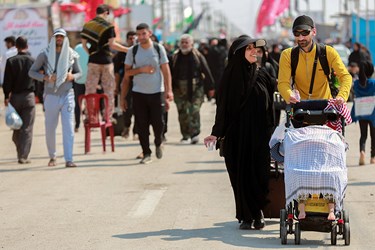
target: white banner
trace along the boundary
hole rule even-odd
[[[355,115],[358,116],[365,116],[370,115],[374,112],[375,104],[375,96],[367,96],[369,97],[364,97],[354,98],[355,106]]]
[[[48,38],[48,14],[47,7],[35,8],[31,8],[27,8],[7,9],[0,9],[0,41],[3,41],[5,37],[11,36],[15,36],[16,38],[20,36],[25,36],[28,40],[29,51],[34,58],[48,45],[49,36]],[[4,54],[6,48],[3,44],[0,48],[1,55]]]

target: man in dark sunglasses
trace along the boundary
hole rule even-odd
[[[303,15],[296,18],[293,24],[293,33],[297,47],[299,48],[298,61],[294,76],[292,76],[292,68],[291,64],[292,54],[292,48],[288,48],[282,52],[279,65],[278,88],[282,96],[287,102],[292,103],[299,102],[298,93],[301,100],[312,99],[331,99],[332,96],[327,77],[319,60],[318,61],[313,79],[312,76],[317,46],[320,54],[320,47],[313,39],[317,34],[314,22],[309,16]],[[344,103],[348,99],[352,82],[352,78],[342,61],[337,51],[332,46],[325,46],[326,53],[329,69],[333,68],[340,83],[340,89],[335,99],[335,103],[340,104]],[[291,87],[291,79],[293,83]],[[313,88],[311,90],[311,84]]]
[[[315,43],[313,39],[316,35],[316,29],[313,20],[309,17],[304,15],[296,18],[293,24],[293,34],[295,38],[296,47],[287,49],[282,52],[279,65],[278,90],[286,102],[295,104],[301,100],[316,99],[332,99],[336,93],[331,90],[327,75],[324,69],[328,69],[329,73],[333,68],[340,83],[340,88],[332,103],[337,106],[345,103],[349,96],[351,86],[352,82],[352,78],[342,61],[337,51],[332,47]],[[298,203],[298,219],[302,219],[306,218],[305,207],[306,198],[299,194],[300,190],[297,186],[288,186],[289,183],[294,183],[299,178],[292,179],[301,172],[291,174],[293,167],[285,171],[285,179],[291,178],[286,182],[286,197],[296,194],[296,199]],[[298,169],[304,168],[304,176],[298,176],[306,180],[311,178],[311,180],[317,176],[311,171],[312,167],[307,164]],[[336,219],[335,214],[335,204],[332,199],[328,199],[329,212],[327,219],[333,221]],[[303,192],[311,192],[316,186],[311,189],[312,185],[304,182],[304,188]],[[293,164],[285,160],[285,166],[293,166]],[[315,143],[308,145],[316,148],[318,144]],[[284,148],[290,147],[284,140]],[[293,123],[293,125],[304,126],[300,123]],[[341,157],[337,151],[337,158]],[[321,57],[325,52],[325,58]],[[320,185],[321,190],[325,189]],[[305,178],[306,174],[310,178]],[[333,198],[337,194],[332,194]],[[320,192],[315,190],[312,192]]]

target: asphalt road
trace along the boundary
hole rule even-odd
[[[302,232],[301,246],[295,246],[293,236],[288,236],[288,246],[281,245],[279,237],[279,221],[275,219],[266,219],[267,226],[263,230],[240,231],[235,217],[233,195],[223,161],[216,151],[209,152],[202,144],[203,137],[209,134],[213,122],[215,107],[212,103],[204,103],[201,114],[202,122],[201,142],[197,145],[181,145],[175,105],[171,107],[166,145],[163,159],[158,160],[154,156],[153,163],[141,166],[135,158],[142,151],[137,141],[116,137],[116,145],[115,152],[102,152],[99,129],[92,132],[92,152],[84,155],[84,134],[82,129],[77,133],[74,148],[74,159],[79,167],[74,169],[65,169],[62,154],[61,127],[58,128],[58,167],[47,167],[48,158],[44,135],[44,121],[43,112],[40,105],[38,105],[32,150],[30,156],[32,163],[27,165],[19,165],[16,161],[16,151],[11,139],[11,132],[4,124],[4,116],[0,117],[0,219],[0,249],[7,249],[264,249],[292,248],[305,249],[343,249],[343,241],[340,237],[337,247],[330,246],[330,233]],[[346,209],[350,212],[351,244],[347,249],[370,249],[374,247],[375,203],[375,165],[358,166],[358,148],[359,130],[358,123],[347,127],[346,139],[350,147],[347,156],[349,183],[344,204]]]

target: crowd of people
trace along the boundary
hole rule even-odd
[[[234,194],[236,207],[236,217],[241,223],[240,229],[262,229],[265,225],[262,209],[267,205],[268,175],[271,160],[268,143],[274,129],[279,123],[281,110],[274,110],[274,93],[278,91],[287,103],[295,103],[308,99],[333,99],[334,104],[341,105],[347,101],[354,81],[354,93],[358,98],[374,96],[373,66],[369,52],[358,43],[354,43],[348,66],[344,65],[334,47],[326,46],[328,64],[333,68],[340,83],[340,88],[337,96],[333,96],[328,80],[322,69],[312,76],[314,57],[319,46],[314,40],[317,31],[313,20],[307,16],[300,16],[294,21],[293,32],[298,50],[299,62],[293,76],[291,64],[292,48],[283,49],[278,43],[268,49],[266,40],[253,38],[243,35],[235,39],[229,47],[226,39],[212,39],[200,42],[197,47],[191,34],[182,34],[174,51],[165,44],[158,43],[149,26],[145,23],[138,24],[135,30],[126,33],[126,43],[122,44],[116,41],[115,29],[108,19],[111,10],[108,5],[98,5],[95,18],[84,24],[81,34],[81,42],[72,50],[66,31],[61,28],[54,30],[48,46],[34,59],[28,54],[27,37],[9,37],[5,39],[7,51],[3,82],[4,104],[11,103],[24,121],[21,129],[13,131],[13,140],[17,149],[18,163],[23,164],[30,163],[29,156],[32,140],[35,117],[35,81],[44,82],[44,98],[45,132],[49,158],[48,167],[57,166],[56,151],[56,129],[61,115],[65,167],[77,167],[73,159],[74,134],[79,131],[83,113],[78,104],[78,96],[103,91],[109,98],[109,114],[114,124],[123,124],[121,135],[127,139],[133,131],[133,138],[139,140],[142,152],[137,156],[142,164],[152,163],[152,151],[150,145],[150,125],[153,130],[156,158],[162,158],[166,139],[168,110],[173,100],[176,104],[181,135],[181,143],[197,144],[201,133],[200,110],[205,99],[215,99],[217,107],[212,133],[204,139],[204,145],[209,146],[216,143],[218,148],[224,145],[223,154]],[[352,113],[354,120],[359,121],[361,134],[359,165],[365,165],[365,145],[367,137],[367,128],[370,127],[371,143],[370,163],[375,164],[375,113],[365,115]],[[304,218],[304,200],[299,200],[300,219]],[[115,116],[116,106],[124,112],[122,116]],[[331,221],[334,216],[331,212],[328,217]],[[306,76],[313,78],[306,82]],[[132,118],[134,123],[131,130]]]

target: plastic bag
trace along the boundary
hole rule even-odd
[[[6,109],[5,117],[6,125],[10,128],[14,130],[17,130],[21,128],[23,123],[21,118],[14,108],[9,102],[8,105]]]
[[[285,136],[286,126],[285,127],[286,121],[286,116],[283,116],[279,124],[274,131],[269,142],[271,157],[275,160],[279,162],[284,162],[284,152],[283,141]]]

